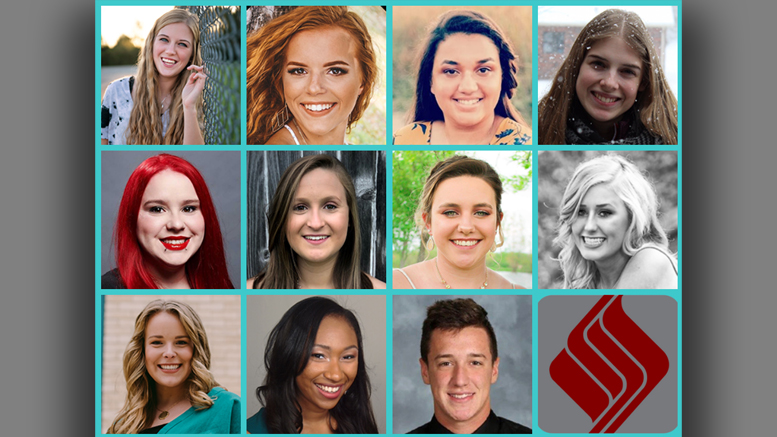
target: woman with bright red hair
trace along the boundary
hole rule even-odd
[[[114,231],[115,256],[117,267],[102,276],[102,289],[126,288],[131,289],[166,288],[191,289],[234,289],[229,277],[221,231],[213,202],[207,186],[200,172],[189,162],[179,157],[167,154],[161,154],[146,159],[132,173],[126,185],[121,201]]]

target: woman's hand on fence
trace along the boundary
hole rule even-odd
[[[186,83],[182,91],[182,99],[184,108],[194,108],[201,95],[204,88],[207,77],[204,63],[202,66],[191,65],[186,68],[190,71],[190,73]]]

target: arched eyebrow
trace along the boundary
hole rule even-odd
[[[460,207],[460,205],[455,203],[446,203],[439,205],[438,209],[439,208],[456,208]],[[474,205],[475,208],[489,208],[493,209],[493,207],[490,203],[482,202],[484,203],[479,203]]]
[[[318,347],[326,350],[331,351],[331,347],[326,345],[318,344],[314,344],[314,347]],[[352,345],[343,349],[343,351],[351,349],[357,349],[358,351],[358,347],[356,345]]]
[[[604,62],[610,63],[611,61],[608,59],[604,57],[594,54],[589,54],[588,56],[592,58],[595,58]],[[639,71],[641,71],[641,67],[637,65],[631,64],[622,64],[622,66],[635,69]]]
[[[344,65],[349,67],[351,66],[348,62],[341,60],[337,60],[329,62],[323,64],[323,67],[328,67],[340,65]],[[300,62],[294,61],[290,61],[285,65],[289,66],[293,66],[308,67],[308,65]]]
[[[161,34],[161,33],[156,36],[158,37],[163,36],[169,39],[171,39],[171,37],[165,34]],[[185,42],[191,44],[189,40],[185,39],[180,39],[177,41],[181,42]]]
[[[496,61],[492,58],[490,57],[477,61],[477,64],[481,64],[489,62],[494,62]],[[451,60],[444,60],[440,63],[443,64],[453,65],[455,66],[459,65],[459,63],[455,61]]]

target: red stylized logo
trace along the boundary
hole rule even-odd
[[[603,296],[572,331],[567,340],[567,345],[552,362],[549,369],[550,376],[569,397],[589,415],[594,423],[590,433],[615,432],[665,376],[669,368],[669,361],[665,353],[622,309],[622,296]]]

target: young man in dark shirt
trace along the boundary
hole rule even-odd
[[[440,300],[428,308],[422,331],[420,364],[423,381],[430,386],[434,401],[434,414],[431,421],[417,428],[409,433],[432,434],[454,433],[459,434],[530,434],[532,429],[496,415],[491,409],[490,398],[490,387],[498,380],[499,362],[496,337],[485,310],[472,299]]]

